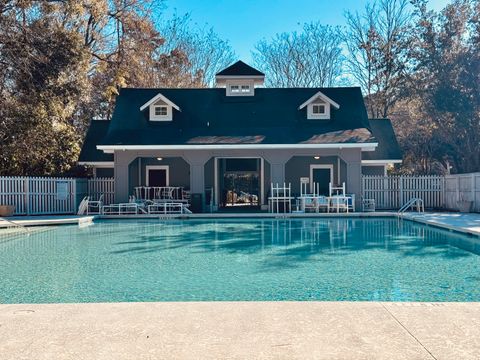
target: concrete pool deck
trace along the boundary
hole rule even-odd
[[[396,303],[374,302],[198,302],[180,303],[51,304],[41,305],[0,305],[0,357],[4,360],[13,359],[249,359],[480,359],[480,303]]]
[[[480,236],[480,214],[476,213],[449,213],[440,212],[436,213],[406,213],[402,216],[403,218],[415,221],[429,225],[432,225],[447,229]]]

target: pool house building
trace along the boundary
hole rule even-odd
[[[115,178],[115,203],[127,202],[134,196],[155,196],[147,193],[149,188],[180,188],[198,201],[194,211],[202,211],[209,205],[214,212],[224,209],[267,209],[273,184],[290,184],[292,197],[302,192],[302,188],[327,195],[331,186],[344,186],[347,193],[354,194],[358,207],[361,197],[362,175],[384,175],[389,164],[401,162],[401,154],[389,119],[369,119],[360,88],[355,87],[303,88],[263,88],[265,74],[239,61],[216,74],[216,88],[182,89],[167,88],[155,89],[125,88],[120,90],[111,120],[92,120],[78,163],[93,167],[95,176]]]

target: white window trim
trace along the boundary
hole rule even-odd
[[[229,96],[253,96],[254,94],[254,83],[255,82],[250,79],[246,80],[243,80],[227,81],[226,86],[226,95]],[[242,92],[242,86],[249,86],[250,90],[249,92]],[[238,92],[232,92],[231,90],[231,86],[238,86]]]
[[[147,165],[146,168],[146,179],[145,177],[146,182],[146,186],[149,186],[149,171],[152,170],[166,170],[166,186],[169,186],[169,166],[167,165]]]
[[[326,102],[317,102],[319,101],[308,104],[307,111],[307,118],[310,119],[321,119],[326,120],[330,119],[330,104]],[[325,107],[325,112],[321,114],[317,114],[313,112],[313,106],[315,105],[324,105]]]
[[[333,178],[334,170],[333,172],[334,167],[333,164],[311,164],[310,167],[310,190],[313,194],[313,170],[316,169],[329,169],[330,171],[330,180],[333,184],[334,180],[334,176]]]
[[[149,120],[152,121],[171,121],[172,119],[172,108],[170,105],[166,104],[151,104],[149,110]],[[155,115],[155,108],[158,107],[166,107],[167,109],[167,114],[165,115]]]

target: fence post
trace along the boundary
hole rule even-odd
[[[472,203],[472,211],[475,211],[476,207],[476,200],[475,183],[475,173],[473,173],[470,175],[471,179],[471,185]]]
[[[73,199],[73,213],[74,215],[77,214],[77,208],[78,210],[77,201],[77,194],[76,190],[77,186],[77,180],[75,177],[72,182],[72,189],[71,196]]]
[[[24,180],[25,198],[25,205],[26,215],[30,215],[30,198],[29,183],[30,183],[28,177],[25,177]]]
[[[460,203],[460,176],[457,175],[456,180],[457,180],[456,183],[456,196],[457,206],[459,201]]]
[[[404,204],[404,196],[403,191],[404,183],[403,185],[404,177],[402,174],[399,179],[399,188],[400,202],[400,206],[401,208]]]

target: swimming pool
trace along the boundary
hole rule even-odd
[[[270,300],[389,301],[480,301],[480,239],[393,218],[324,218],[320,219],[295,219],[181,220],[161,221],[155,220],[99,221],[88,227],[64,226],[36,230],[30,236],[0,237],[0,303],[107,302],[140,301],[224,301],[229,300],[266,301]]]

